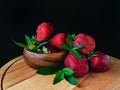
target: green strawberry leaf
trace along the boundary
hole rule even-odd
[[[71,49],[73,50],[77,50],[83,48],[83,46],[81,45],[77,45],[79,46],[75,46],[75,47]]]
[[[33,35],[31,39],[31,40],[33,44],[37,43],[36,36]]]
[[[69,33],[67,37],[68,41],[68,45],[71,49],[73,46],[73,42],[72,38],[70,34]]]
[[[63,70],[66,76],[70,76],[74,74],[74,71],[72,69],[68,68],[63,68]]]
[[[92,52],[88,52],[87,55],[88,57],[94,55],[96,55],[96,52],[93,50]]]
[[[89,61],[92,56],[97,56],[97,53],[93,50],[92,52],[88,52],[87,55]]]
[[[32,50],[31,51],[36,47],[34,45],[30,45],[29,47],[28,45],[28,49]]]
[[[75,77],[72,75],[73,76],[69,76],[65,77],[66,81],[67,81],[71,84],[73,85],[77,85],[77,81]]]
[[[60,70],[62,70],[60,69],[64,67],[59,65],[57,66],[52,66],[42,67],[35,72],[42,75],[49,75],[54,74],[58,71]]]
[[[48,41],[44,41],[46,42],[42,42],[37,45],[33,50],[34,51],[35,51],[42,46],[48,44],[50,42]]]
[[[78,59],[82,60],[82,57],[79,52],[75,50],[71,50],[70,52],[75,55]]]
[[[65,71],[61,70],[57,72],[53,81],[53,85],[56,84],[61,81],[64,80],[64,72]]]
[[[34,34],[31,39],[34,40],[36,39],[36,36]]]
[[[76,37],[76,36],[77,35],[73,34],[71,36],[74,41]]]
[[[72,49],[70,47],[65,44],[61,44],[62,47],[66,50],[70,51]]]
[[[18,42],[17,42],[13,39],[11,40],[18,46],[24,48],[26,48],[26,45],[22,43]]]
[[[33,44],[29,36],[27,35],[25,35],[25,39],[27,43],[28,46],[33,46]]]

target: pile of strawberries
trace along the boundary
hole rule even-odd
[[[57,33],[56,35],[52,36],[54,31],[53,27],[48,23],[47,22],[43,22],[37,27],[36,34],[36,38],[39,43],[42,42],[49,40],[50,40],[49,44],[45,47],[52,53],[57,52],[63,50],[69,51],[65,58],[64,63],[65,67],[72,69],[74,72],[74,76],[78,78],[83,76],[87,74],[89,71],[100,72],[104,72],[109,70],[110,68],[110,66],[108,60],[106,56],[103,52],[95,51],[95,42],[94,38],[88,35],[83,33],[79,33],[76,35],[69,35],[71,34],[66,35],[66,33]]]

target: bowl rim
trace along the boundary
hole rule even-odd
[[[62,53],[66,53],[68,52],[64,50],[56,52],[50,53],[39,53],[28,50],[25,48],[24,47],[23,51],[34,53],[40,55],[49,55]]]
[[[67,52],[65,51],[63,51],[55,53],[44,54],[32,52],[33,51],[29,51],[25,49],[23,51],[23,55],[26,56],[26,55],[29,56],[31,55],[31,57],[35,57],[40,59],[44,59],[46,61],[52,62],[50,61],[55,62],[61,62],[62,60],[60,59],[64,59],[67,54]],[[61,57],[60,58],[60,56],[61,56]],[[47,58],[48,58],[48,59],[47,60]]]

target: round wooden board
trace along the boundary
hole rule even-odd
[[[0,80],[1,90],[120,90],[120,69],[119,71],[120,65],[120,60],[116,58],[109,56],[108,57],[111,67],[111,69],[107,72],[99,73],[91,72],[87,74],[87,75],[83,77],[78,79],[78,85],[76,86],[70,84],[66,81],[64,80],[59,83],[55,85],[52,85],[52,82],[55,75],[49,75],[45,76],[36,74],[36,70],[33,69],[28,66],[24,61],[23,56],[20,56],[12,60],[5,65],[0,69]]]

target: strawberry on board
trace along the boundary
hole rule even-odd
[[[69,68],[71,68],[74,72],[74,76],[78,78],[83,76],[87,74],[89,70],[88,60],[87,60],[86,56],[82,55],[80,56],[82,56],[82,60],[81,60],[78,58],[73,54],[69,53],[66,57],[64,61],[64,65]]]
[[[110,64],[109,64],[107,56],[103,53],[102,52],[98,52],[94,54],[89,57],[91,69],[96,72],[104,72],[109,70],[110,68]]]
[[[53,32],[53,28],[52,27],[49,23],[45,22],[43,22],[37,27],[36,32],[36,38],[38,42],[40,42],[48,40]]]
[[[50,44],[57,48],[57,49],[62,50],[63,50],[63,46],[62,48],[61,44],[65,44],[66,42],[66,34],[64,33],[57,33],[51,40]]]
[[[95,42],[94,38],[88,35],[83,33],[79,33],[75,38],[74,43],[73,47],[74,45],[74,47],[80,45],[84,46],[82,47],[84,48],[80,49],[80,52],[84,53],[85,54],[86,54],[94,50],[95,46]]]

